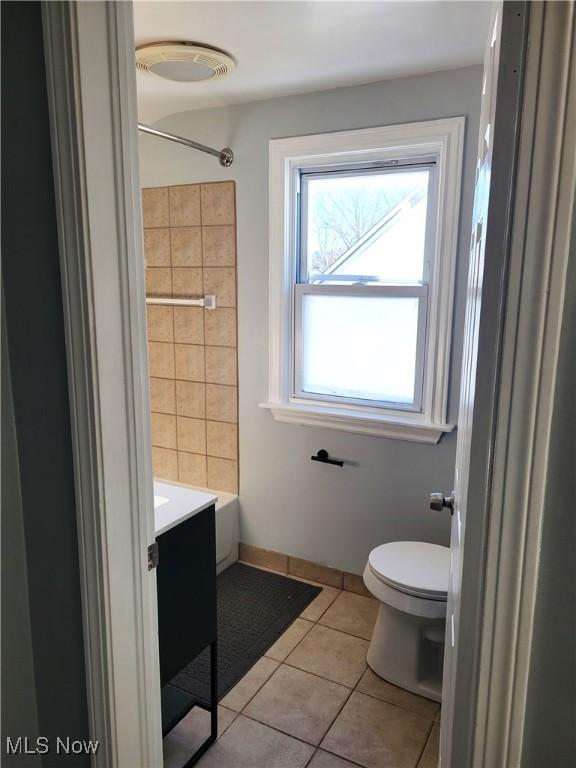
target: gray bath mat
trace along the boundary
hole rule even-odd
[[[218,695],[219,701],[256,662],[319,593],[321,588],[281,575],[264,571],[236,562],[217,577],[218,619]],[[209,649],[205,649],[193,662],[172,679],[171,683],[193,695],[202,704],[209,704]]]

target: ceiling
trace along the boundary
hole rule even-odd
[[[169,114],[299,93],[310,92],[440,70],[458,68],[481,63],[487,38],[491,2],[404,0],[400,2],[347,0],[259,0],[180,0],[134,0],[135,45],[161,40],[186,40],[215,46],[231,54],[237,65],[235,71],[225,80],[199,83],[178,83],[137,72],[139,116],[142,121],[153,122]]]

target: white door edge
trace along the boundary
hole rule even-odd
[[[147,545],[154,540],[151,450],[148,398],[144,272],[137,151],[136,94],[131,3],[68,3],[43,3],[43,20],[60,250],[76,491],[82,602],[90,737],[101,742],[92,764],[104,768],[140,768],[162,765],[162,753],[155,571],[147,571]]]
[[[521,765],[539,561],[540,541],[556,375],[576,183],[576,130],[575,9],[573,3],[531,3],[522,126],[503,347],[500,399],[495,446],[481,649],[474,766]]]

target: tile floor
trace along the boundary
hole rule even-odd
[[[197,764],[202,768],[408,768],[435,768],[438,760],[439,708],[437,704],[386,683],[368,669],[365,657],[377,611],[377,602],[373,599],[320,584],[323,590],[269,650],[222,700],[219,707],[219,739]],[[209,731],[209,715],[196,707],[164,740],[164,768],[180,768]]]

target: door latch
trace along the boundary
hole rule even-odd
[[[442,511],[443,508],[448,508],[453,515],[454,509],[454,490],[448,497],[444,496],[443,493],[435,492],[430,493],[430,508],[435,511]]]
[[[157,567],[159,563],[159,550],[157,542],[155,542],[148,546],[148,569],[149,571]]]

